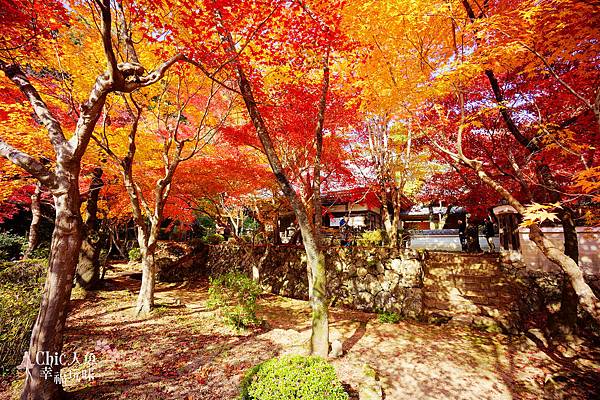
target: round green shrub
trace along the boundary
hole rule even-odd
[[[130,261],[141,261],[141,252],[139,248],[137,247],[133,247],[135,248],[130,249],[128,253],[129,262]]]
[[[314,356],[291,355],[272,359],[258,365],[249,370],[241,385],[241,400],[347,400],[349,397],[337,377],[334,368],[324,359]]]
[[[220,244],[224,242],[224,238],[222,235],[218,234],[214,233],[216,234],[210,234],[203,237],[203,239],[205,243],[215,245]]]

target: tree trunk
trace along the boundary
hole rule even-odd
[[[47,355],[61,354],[63,343],[63,332],[67,313],[66,312],[73,284],[73,278],[78,259],[82,238],[81,229],[81,220],[79,212],[79,195],[77,178],[62,186],[54,197],[56,208],[56,223],[52,238],[48,272],[45,284],[39,313],[34,325],[30,342],[29,355],[33,367],[30,371],[32,375],[27,375],[21,396],[21,400],[53,400],[62,398],[64,393],[61,385],[53,380],[60,373],[61,365],[52,366],[52,376],[45,380],[42,370],[45,366],[36,363],[36,354],[41,361]],[[78,171],[69,171],[71,177],[78,177]]]
[[[279,228],[279,215],[276,211],[274,214],[273,222],[273,236],[272,240],[274,245],[279,245],[281,244],[281,240]]]
[[[76,282],[77,286],[86,290],[90,290],[97,286],[100,278],[100,265],[99,258],[101,249],[98,243],[93,243],[91,236],[86,236],[81,245],[79,260],[76,272]]]
[[[112,228],[110,228],[109,239],[116,249],[121,257],[121,259],[126,260],[128,257],[125,250],[123,249],[120,238],[119,237],[119,226],[118,224]],[[125,227],[125,231],[127,232],[127,224]]]
[[[96,286],[100,278],[100,263],[99,258],[102,245],[104,241],[100,237],[98,230],[98,223],[97,214],[99,193],[104,184],[101,178],[103,173],[102,169],[98,168],[94,171],[86,207],[86,217],[83,232],[84,237],[80,252],[79,261],[76,272],[76,284],[86,290],[90,290]]]
[[[393,217],[391,223],[390,247],[394,248],[398,248],[400,240],[399,239],[398,234],[400,227],[400,221],[401,203],[400,192],[398,189],[394,189],[392,196]]]
[[[391,240],[393,229],[393,213],[391,213],[388,206],[387,197],[387,193],[384,191],[382,191],[382,203],[381,207],[382,217],[382,221],[385,234],[385,242],[389,243]]]
[[[221,23],[222,17],[219,11],[214,11],[217,22],[217,30],[222,40],[227,46],[227,51],[232,57],[238,76],[239,88],[250,118],[255,128],[275,177],[282,191],[289,201],[297,219],[307,256],[307,262],[311,269],[313,277],[313,285],[311,305],[312,311],[311,353],[324,358],[328,357],[329,347],[328,322],[328,310],[324,254],[320,251],[315,233],[311,227],[308,213],[286,174],[270,136],[268,128],[257,106],[251,86],[238,59],[234,41],[231,35]]]
[[[311,267],[312,283],[312,297],[310,300],[312,312],[311,353],[326,358],[329,351],[328,312],[327,287],[325,261],[325,256],[323,250],[313,249],[310,252],[305,244],[305,249],[307,249],[307,254],[308,262]],[[308,255],[313,253],[314,256]]]
[[[532,155],[540,152],[540,148],[536,140],[530,140],[524,136],[510,114],[509,108],[503,106],[505,99],[501,89],[497,78],[492,70],[488,68],[485,72],[493,92],[496,101],[499,106],[499,111],[509,131],[518,142]],[[577,315],[577,306],[575,292],[568,281],[563,284],[561,299],[561,309],[559,313],[559,318],[564,321],[560,323],[562,326],[561,330],[573,331],[576,325]],[[578,261],[578,241],[574,222],[572,218],[572,211],[567,213],[561,212],[559,216],[563,227],[563,232],[565,243],[565,254],[577,263]],[[548,196],[552,202],[556,202],[560,201],[560,196],[556,182],[549,167],[538,162],[534,161],[536,164],[536,172],[540,181],[548,190]],[[463,5],[471,22],[475,22],[479,18],[485,14],[477,16],[468,0],[463,0]]]
[[[561,303],[560,310],[550,322],[552,329],[558,331],[561,335],[566,337],[570,336],[575,332],[577,323],[577,313],[579,300],[568,278],[564,276],[561,292]],[[563,228],[564,248],[564,253],[577,263],[579,258],[578,241],[576,226],[572,209],[564,204],[557,214]],[[546,165],[538,165],[535,170],[539,180],[548,188],[546,201],[556,203],[561,201],[558,186],[549,167]]]
[[[326,287],[325,260],[323,252],[319,249],[318,240],[310,224],[307,212],[284,172],[264,122],[258,110],[254,101],[250,85],[242,71],[239,68],[240,89],[250,115],[276,178],[283,192],[289,200],[297,219],[306,253],[308,266],[311,271],[313,286],[309,297],[311,298],[312,320],[311,353],[326,358],[329,350],[328,319],[328,308]]]
[[[579,302],[583,308],[592,316],[596,322],[600,324],[600,302],[584,279],[583,274],[577,263],[553,245],[553,243],[543,235],[543,233],[539,227],[534,225],[530,230],[530,239],[536,243],[540,249],[548,259],[559,265],[566,275],[569,280],[572,287],[579,298]]]
[[[31,255],[34,250],[38,247],[39,243],[39,230],[41,215],[41,201],[42,185],[38,182],[36,186],[35,190],[31,197],[31,203],[32,221],[30,227],[28,238],[28,247],[23,257],[24,259],[28,259]]]
[[[577,325],[578,297],[574,289],[567,276],[563,278],[561,294],[561,307],[557,314],[554,328],[563,336],[567,337],[575,333]],[[565,206],[559,213],[559,217],[562,223],[564,239],[564,253],[577,263],[579,258],[578,241],[575,222],[573,218],[572,210]]]
[[[155,274],[155,256],[154,251],[147,247],[144,248],[140,247],[142,258],[142,281],[137,301],[135,312],[135,316],[143,316],[148,314],[154,307]]]
[[[154,307],[155,276],[156,274],[155,255],[158,232],[158,228],[152,225],[148,233],[143,232],[142,228],[138,227],[138,243],[140,247],[142,266],[142,280],[135,311],[135,316],[146,316]]]

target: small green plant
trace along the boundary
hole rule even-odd
[[[34,249],[29,257],[31,259],[49,259],[50,255],[50,248],[48,247],[39,247],[35,249]]]
[[[389,323],[393,324],[397,323],[401,320],[401,316],[398,314],[394,312],[385,311],[381,311],[379,312],[378,313],[378,318],[380,322],[385,323]]]
[[[325,360],[319,357],[309,356],[292,355],[272,359],[258,365],[249,370],[241,384],[241,395],[240,400],[293,400],[297,399],[308,400],[347,400],[349,397],[337,377],[334,368]]]
[[[258,284],[248,277],[238,272],[230,272],[210,280],[209,295],[208,305],[212,308],[216,308],[227,323],[239,329],[245,328],[256,325],[260,322],[256,316],[256,312],[257,306],[256,301],[261,291]]]
[[[139,248],[137,247],[133,247],[133,248],[129,250],[128,255],[129,261],[134,261],[138,262],[141,261],[141,252]]]
[[[27,244],[27,239],[24,237],[8,233],[0,233],[0,260],[8,261],[13,260],[19,258],[21,254],[23,249]]]
[[[208,244],[216,245],[221,243],[224,242],[224,238],[222,235],[218,234],[214,233],[216,234],[210,234],[203,237],[203,241]]]
[[[375,230],[371,231],[367,231],[362,233],[360,239],[358,239],[358,244],[362,246],[378,246],[382,245],[384,238],[384,233],[380,230]]]

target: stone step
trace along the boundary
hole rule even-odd
[[[488,279],[492,279],[497,282],[503,281],[504,276],[498,272],[492,271],[458,271],[454,272],[448,271],[444,272],[440,271],[436,271],[432,272],[428,271],[424,271],[424,277],[435,280],[461,280],[480,279],[484,280]]]
[[[459,291],[457,292],[466,293],[470,292],[483,294],[492,293],[498,293],[497,289],[502,290],[502,287],[498,288],[491,284],[487,282],[452,282],[448,284],[441,284],[437,282],[430,282],[424,281],[424,287],[425,291],[430,292],[447,292],[453,288],[455,288]]]
[[[500,303],[501,299],[497,293],[490,293],[488,297],[485,293],[469,291],[462,292],[455,291],[451,292],[424,292],[424,298],[433,299],[441,301],[447,301],[451,303],[458,303],[463,302],[468,303],[475,302],[478,304],[482,304],[488,302],[491,304]]]
[[[499,271],[501,270],[494,266],[472,265],[466,266],[450,266],[430,268],[426,266],[423,270],[430,271],[464,271],[468,272],[473,271]]]
[[[444,276],[425,274],[423,278],[424,283],[439,284],[443,286],[461,284],[486,284],[501,287],[510,285],[510,283],[501,276],[497,275],[450,275]]]
[[[456,313],[464,313],[496,316],[509,313],[511,312],[511,307],[500,306],[491,304],[457,303],[452,303],[445,301],[435,300],[437,299],[423,298],[423,306],[426,311],[439,310]]]
[[[463,287],[456,287],[456,292],[449,292],[447,288],[434,286],[424,287],[424,291],[428,293],[445,293],[462,296],[476,296],[496,298],[503,302],[512,302],[517,299],[517,295],[511,292],[503,290],[498,290],[497,288],[489,287],[485,290],[478,287],[471,286]]]
[[[446,264],[425,264],[424,269],[430,270],[443,269],[464,269],[468,270],[473,269],[487,269],[500,270],[497,264],[475,263],[470,264],[452,263],[448,263]]]
[[[430,259],[436,259],[457,258],[470,259],[474,258],[479,259],[486,259],[499,260],[499,254],[481,253],[477,253],[455,252],[425,252],[425,259],[429,260]]]
[[[517,295],[517,289],[509,282],[500,277],[471,276],[451,277],[444,279],[425,275],[423,281],[423,285],[426,290],[439,291],[447,290],[449,288],[455,287],[460,290],[470,290],[486,292],[494,291],[499,293],[503,293],[513,295]]]
[[[423,296],[423,301],[425,302],[429,301],[445,303],[452,305],[459,305],[463,304],[472,305],[489,306],[495,308],[515,309],[518,305],[515,297],[499,293],[489,293],[491,294],[474,292],[453,293],[443,292],[426,292]]]
[[[481,264],[498,266],[501,263],[497,260],[479,259],[472,259],[468,260],[462,259],[446,259],[444,260],[424,260],[424,264],[429,266],[452,265],[469,265],[478,263]]]
[[[423,306],[427,309],[433,309],[460,312],[479,314],[483,311],[480,308],[473,304],[465,303],[451,303],[440,301],[433,300],[429,299],[424,299]]]
[[[477,267],[481,267],[499,269],[499,264],[495,263],[479,262],[472,262],[468,263],[460,262],[448,262],[446,263],[424,263],[425,268],[444,268],[457,267],[462,268]]]

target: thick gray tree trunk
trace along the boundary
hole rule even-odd
[[[563,337],[569,337],[576,332],[578,313],[578,307],[579,299],[568,277],[564,276],[561,291],[561,306],[559,311],[553,324],[553,329],[558,331]],[[565,247],[564,253],[577,263],[579,259],[578,239],[572,210],[565,206],[559,211],[559,216],[563,229]]]
[[[95,3],[100,11],[102,43],[107,64],[105,73],[98,77],[86,101],[81,104],[77,124],[72,135],[67,139],[60,124],[20,67],[0,58],[0,69],[26,97],[38,121],[48,131],[48,139],[54,150],[56,158],[53,169],[31,156],[5,142],[0,139],[0,155],[25,170],[33,176],[53,194],[56,210],[55,226],[52,238],[48,270],[39,313],[33,328],[28,355],[23,360],[31,374],[27,373],[21,396],[21,400],[55,400],[63,398],[63,390],[58,378],[55,382],[54,377],[60,374],[61,365],[52,366],[52,379],[45,379],[40,373],[44,365],[36,363],[36,354],[60,355],[62,351],[64,326],[66,321],[67,309],[82,241],[82,224],[80,210],[79,178],[81,161],[90,141],[108,94],[115,91],[129,93],[141,87],[148,86],[160,80],[171,65],[184,59],[182,55],[177,55],[166,61],[148,74],[143,76],[143,68],[126,68],[121,72],[117,63],[112,43],[111,23],[111,0],[99,0]]]
[[[583,309],[588,312],[595,321],[600,324],[600,302],[584,279],[582,271],[577,262],[567,255],[553,244],[543,233],[541,228],[535,224],[529,227],[529,237],[547,258],[561,268],[574,291],[578,295],[579,303]],[[526,212],[525,207],[504,188],[488,176],[481,168],[481,163],[472,160],[462,159],[465,163],[474,169],[481,180],[501,195],[512,206],[522,215]]]

